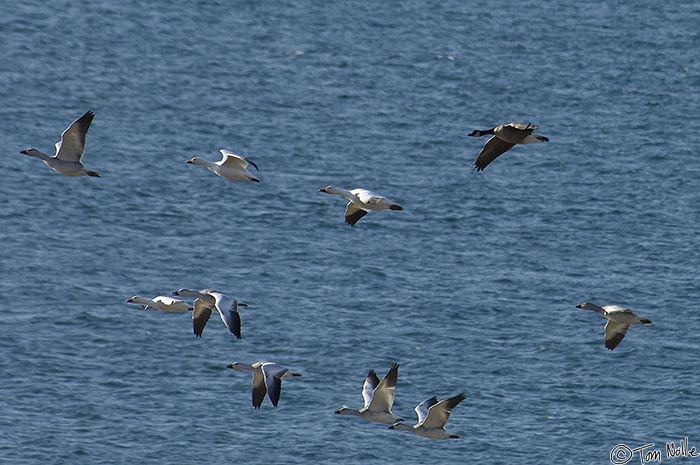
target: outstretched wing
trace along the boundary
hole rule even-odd
[[[366,378],[363,385],[362,394],[364,401],[364,408],[368,408],[372,400],[374,390],[379,384],[379,380],[374,370],[370,369]]]
[[[239,312],[237,310],[237,301],[234,299],[224,294],[217,292],[211,292],[208,294],[215,298],[215,305],[223,322],[227,328],[237,339],[241,339],[241,320]]]
[[[428,399],[427,399],[422,402],[415,408],[418,418],[417,424],[420,425],[424,422],[428,414],[429,408],[438,403],[437,397],[434,396]]]
[[[345,222],[350,225],[353,226],[363,217],[369,212],[358,207],[354,203],[350,202],[346,205],[345,216]]]
[[[252,403],[255,409],[259,409],[261,406],[267,391],[265,377],[262,370],[253,370],[252,389]]]
[[[394,363],[388,372],[375,389],[368,409],[372,411],[383,412],[390,412],[394,399],[395,387],[397,383],[398,375],[398,364]]]
[[[482,171],[493,161],[498,157],[513,147],[516,144],[506,142],[495,136],[494,136],[489,139],[480,152],[475,162],[476,171]]]
[[[61,140],[56,145],[56,153],[55,157],[61,160],[69,162],[79,162],[81,159],[85,150],[86,136],[88,129],[95,115],[92,111],[88,111],[82,116],[73,122],[69,126],[61,135]]]
[[[271,362],[267,362],[262,365],[262,370],[263,372],[268,395],[274,407],[277,407],[281,393],[281,379],[289,370],[282,366]]]
[[[453,408],[467,397],[462,393],[453,397],[445,399],[432,406],[428,409],[428,413],[423,423],[424,428],[443,428],[447,422]]]
[[[616,323],[609,319],[605,326],[605,347],[610,350],[614,350],[624,338],[629,328],[629,324],[624,324]]]
[[[224,149],[220,149],[222,156],[222,160],[219,162],[220,166],[235,169],[246,169],[249,164],[256,168],[256,170],[259,170],[256,164],[247,158]]]
[[[192,313],[193,327],[193,331],[196,337],[201,337],[204,329],[211,315],[213,308],[209,306],[201,299],[198,298],[194,300],[194,309]]]

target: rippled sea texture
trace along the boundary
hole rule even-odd
[[[700,111],[700,7],[697,2],[458,2],[76,2],[4,2],[0,24],[0,139],[3,151],[0,190],[0,290],[4,299],[0,320],[0,462],[29,464],[370,463],[607,464],[612,446],[699,440],[699,309],[700,139],[695,123]],[[424,398],[467,393],[447,424],[459,441],[432,441],[333,413],[340,405],[361,406],[360,386],[369,367],[383,375],[394,360],[401,364],[394,411],[413,422],[413,407]],[[156,296],[183,287],[214,287],[251,304],[243,313],[243,339],[236,342],[214,316],[200,339],[193,338],[189,315],[146,312],[123,301],[132,295]],[[89,133],[85,164],[102,178],[65,178],[18,151],[32,146],[49,153],[64,127],[90,108],[97,114]],[[532,121],[551,142],[515,148],[478,174],[471,166],[484,141],[465,137],[469,131],[509,121]],[[227,362],[272,359],[304,375],[284,382],[280,407],[251,408],[249,375],[226,369]],[[343,224],[343,200],[317,192],[324,185],[371,188],[405,207],[404,211],[372,212],[352,229]],[[584,300],[632,307],[655,324],[633,328],[614,353],[603,348],[603,318],[574,308]],[[195,155],[215,160],[221,147],[246,154],[261,167],[262,185],[228,182],[184,161]]]

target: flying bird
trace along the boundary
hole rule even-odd
[[[475,130],[468,134],[468,136],[475,137],[480,137],[484,135],[492,135],[480,152],[476,160],[475,165],[477,171],[482,171],[493,161],[498,157],[518,144],[528,144],[536,142],[547,142],[550,140],[546,137],[532,133],[539,127],[535,125],[513,122],[505,124],[502,124],[487,130]]]
[[[467,397],[462,393],[455,396],[438,401],[435,396],[428,399],[422,402],[415,408],[418,418],[418,423],[413,426],[398,422],[388,428],[393,429],[407,431],[411,432],[419,436],[431,439],[458,439],[458,435],[449,433],[445,430],[445,426],[453,409]]]
[[[214,309],[217,310],[225,326],[237,339],[241,339],[241,319],[238,307],[247,307],[247,303],[239,302],[235,299],[212,289],[204,289],[200,291],[189,289],[180,289],[172,293],[176,296],[183,296],[196,297],[193,303],[194,307],[192,316],[193,324],[193,331],[196,337],[201,337],[204,329]]]
[[[350,225],[353,226],[371,210],[403,210],[402,207],[394,203],[385,197],[364,189],[345,190],[329,185],[318,190],[321,192],[342,196],[349,201],[346,206],[345,215],[345,222]]]
[[[220,149],[223,158],[219,162],[214,162],[198,157],[194,157],[186,161],[187,164],[201,165],[206,167],[218,176],[234,181],[249,181],[258,183],[262,182],[247,169],[250,164],[257,170],[259,170],[256,164],[247,158],[224,149]]]
[[[52,156],[47,155],[34,148],[25,149],[20,152],[25,155],[38,158],[55,171],[66,176],[86,176],[101,177],[97,172],[85,168],[81,161],[85,150],[86,136],[91,123],[95,115],[92,111],[88,111],[82,116],[70,124],[63,132],[61,136],[61,140],[55,144],[56,154]]]
[[[281,390],[281,380],[288,377],[301,377],[300,373],[292,372],[287,368],[272,362],[259,361],[249,365],[244,363],[234,362],[226,366],[235,370],[252,372],[252,403],[255,409],[260,409],[266,393],[275,408],[277,406],[280,398]]]
[[[141,296],[136,295],[126,300],[129,303],[139,304],[145,310],[152,308],[165,312],[174,313],[182,313],[193,309],[193,307],[183,301],[166,296],[157,296],[151,299],[141,297]]]
[[[624,338],[632,324],[653,324],[650,319],[639,317],[632,310],[613,305],[609,305],[601,307],[588,302],[585,302],[576,306],[577,308],[594,311],[608,320],[605,326],[605,347],[610,350],[614,350]]]
[[[373,422],[386,423],[392,423],[405,420],[403,418],[395,416],[391,411],[393,405],[395,392],[398,376],[398,363],[393,363],[390,369],[380,382],[374,370],[370,369],[363,385],[362,394],[364,401],[364,406],[357,410],[352,409],[344,406],[334,413],[341,414],[357,416]]]

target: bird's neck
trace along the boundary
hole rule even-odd
[[[358,204],[362,204],[362,203],[358,197],[354,194],[348,190],[338,188],[334,188],[333,192],[331,193],[342,196],[348,200],[354,203]]]
[[[30,149],[22,153],[26,154],[25,155],[41,159],[43,161],[45,161],[53,157],[51,157],[35,149]]]

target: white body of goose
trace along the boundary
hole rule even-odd
[[[601,307],[588,302],[585,302],[576,306],[578,308],[595,311],[608,320],[605,326],[605,347],[610,350],[614,350],[624,338],[632,324],[653,324],[650,319],[639,317],[632,310],[613,305],[609,305]]]
[[[126,300],[126,302],[142,305],[143,309],[153,308],[164,312],[179,313],[185,312],[193,309],[193,307],[183,301],[166,296],[157,296],[151,299],[136,295]]]
[[[54,156],[47,155],[33,148],[26,149],[20,152],[25,155],[38,158],[55,171],[66,176],[88,176],[99,177],[98,173],[94,171],[86,169],[81,162],[85,150],[86,138],[87,132],[95,115],[92,111],[88,111],[82,116],[71,123],[67,129],[65,129],[61,136],[61,140],[55,144],[56,152]]]
[[[191,164],[205,166],[212,172],[221,177],[234,181],[248,181],[260,183],[262,181],[247,170],[248,165],[252,165],[257,171],[258,169],[256,164],[244,157],[224,149],[220,149],[223,158],[218,162],[214,162],[198,157],[194,157],[185,162]]]
[[[403,418],[395,416],[391,411],[393,405],[395,392],[398,376],[398,364],[394,363],[386,375],[380,382],[374,370],[369,370],[368,374],[363,385],[362,394],[364,401],[364,406],[358,410],[351,409],[344,406],[334,413],[338,414],[351,415],[360,417],[373,422],[384,423],[391,423],[403,421]]]
[[[476,137],[480,137],[484,135],[492,135],[480,152],[476,160],[475,165],[477,171],[481,171],[499,156],[518,144],[528,144],[538,142],[547,142],[550,140],[546,137],[532,133],[538,128],[536,125],[512,122],[512,123],[503,124],[487,130],[474,130],[467,136]]]
[[[460,436],[446,432],[445,427],[453,408],[457,406],[461,401],[465,399],[464,393],[438,401],[435,396],[422,402],[415,408],[418,418],[418,423],[413,426],[401,423],[396,423],[388,428],[393,429],[407,431],[411,432],[419,436],[431,439],[456,439]]]
[[[345,222],[350,225],[353,226],[371,210],[403,210],[402,207],[394,203],[385,197],[364,189],[345,190],[329,185],[318,190],[325,193],[342,196],[350,202],[346,205],[345,216]]]
[[[180,289],[172,294],[180,296],[196,297],[193,303],[194,309],[192,314],[193,324],[193,331],[196,337],[201,337],[205,326],[210,318],[213,310],[217,310],[225,326],[237,339],[241,339],[241,318],[237,308],[240,306],[247,307],[248,305],[212,289],[204,289],[200,291],[189,289]]]
[[[266,393],[275,408],[277,406],[280,398],[281,390],[281,380],[288,377],[300,377],[301,374],[289,371],[287,368],[272,362],[258,361],[250,365],[237,362],[230,363],[227,367],[235,370],[252,372],[252,403],[255,409],[260,409]]]

